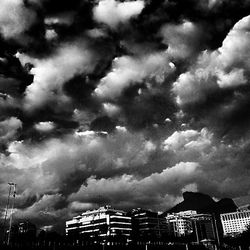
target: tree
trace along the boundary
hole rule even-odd
[[[240,240],[241,245],[244,245],[249,246],[250,244],[250,225],[248,225],[247,229],[241,233],[240,238],[239,236]]]

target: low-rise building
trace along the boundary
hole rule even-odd
[[[25,241],[29,242],[30,241],[34,241],[36,238],[36,234],[37,230],[35,225],[28,221],[23,221],[12,225],[11,229],[10,238],[11,243],[12,242],[18,242]],[[6,235],[6,242],[9,235],[9,230],[7,230]]]
[[[178,213],[167,214],[166,219],[170,226],[171,230],[171,234],[175,236],[176,237],[181,237],[189,235],[192,233],[193,233],[193,229],[192,222],[190,218],[190,215],[182,212]]]
[[[200,242],[206,240],[216,240],[217,236],[216,235],[216,227],[215,223],[211,214],[195,214],[197,215],[193,215],[190,217],[192,221],[193,227],[193,228],[195,231],[196,238],[197,242]]]
[[[124,211],[114,209],[109,206],[105,206],[98,209],[92,210],[87,211],[78,216],[77,216],[70,220],[66,222],[66,235],[70,236],[71,235],[80,235],[88,237],[95,237],[108,238],[117,236],[122,237],[125,239],[130,239],[132,229],[131,224],[131,217],[127,216]]]
[[[200,242],[203,240],[215,240],[216,238],[216,231],[215,226],[212,215],[208,214],[197,214],[197,212],[193,210],[190,210],[186,211],[180,211],[182,212],[168,214],[165,219],[170,223],[171,227],[172,233],[175,237],[183,237],[188,236],[192,234],[194,235],[194,240],[198,242]]]
[[[148,240],[161,239],[168,235],[169,231],[169,226],[165,218],[156,212],[151,212],[153,211],[146,210],[139,208],[135,209],[133,209],[130,214],[131,214],[132,220],[132,226],[134,239],[142,239]]]
[[[235,212],[229,213],[225,213],[220,215],[220,217],[223,229],[223,234],[226,235],[235,235],[241,233],[248,228],[246,227],[250,225],[250,210],[247,210],[243,209],[243,210]]]

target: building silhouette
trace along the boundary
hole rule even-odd
[[[166,238],[169,234],[170,229],[168,224],[165,218],[156,212],[151,212],[153,211],[146,210],[139,208],[135,209],[133,209],[130,213],[130,214],[132,218],[132,226],[133,232],[132,230],[133,239],[136,240],[157,240]]]
[[[27,242],[34,241],[36,238],[36,234],[37,230],[35,225],[28,221],[23,221],[12,225],[11,227],[10,238],[10,242]],[[9,233],[9,230],[7,230],[6,235],[6,240]]]

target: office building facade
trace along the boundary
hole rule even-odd
[[[190,218],[190,214],[186,211],[185,212],[173,213],[167,215],[166,218],[167,221],[170,226],[171,230],[171,235],[175,236],[176,237],[181,237],[189,235],[193,233],[193,231],[192,222]]]
[[[249,225],[250,227],[250,210],[241,210],[243,211],[239,211],[231,213],[225,213],[220,215],[220,217],[223,229],[223,233],[225,236],[228,235],[235,235],[241,233],[246,230]]]
[[[203,240],[215,240],[216,238],[216,226],[213,220],[213,219],[212,215],[208,214],[197,214],[197,212],[193,210],[190,210],[186,211],[182,211],[177,213],[167,214],[166,219],[170,225],[172,234],[176,237],[183,237],[191,235],[193,235],[195,241],[200,242]]]
[[[133,238],[146,239],[152,239],[161,239],[168,235],[169,233],[169,226],[165,218],[160,215],[156,212],[151,212],[153,211],[146,210],[139,208],[135,209],[134,209],[130,212],[132,220]]]
[[[217,240],[216,229],[217,226],[214,221],[212,215],[208,214],[197,214],[192,216],[191,217],[191,218],[193,226],[193,230],[195,231],[196,239],[197,242],[200,242],[204,240]]]
[[[74,217],[72,220],[66,221],[66,235],[70,236],[75,235],[89,237],[109,238],[118,236],[126,239],[130,239],[132,229],[131,224],[131,217],[127,216],[124,211],[114,209],[109,206],[105,206],[98,209],[92,210],[87,211],[78,216]]]

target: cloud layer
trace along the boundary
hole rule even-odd
[[[250,1],[196,1],[192,0],[158,1],[145,0],[131,1],[106,0],[94,1],[78,0],[74,1],[56,0],[36,1],[4,0],[0,12],[0,210],[3,218],[9,180],[18,184],[14,219],[28,218],[40,227],[55,228],[62,231],[65,220],[82,211],[105,204],[128,210],[134,207],[140,207],[163,211],[180,201],[182,192],[188,190],[204,192],[216,198],[233,197],[238,203],[250,201],[249,166],[250,135],[249,130],[250,104],[249,17]]]

